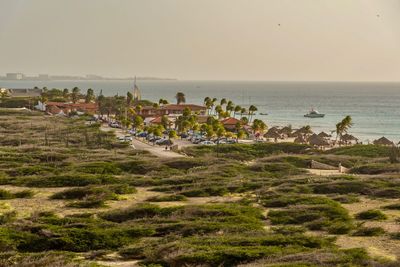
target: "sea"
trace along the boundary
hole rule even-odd
[[[177,92],[185,93],[187,103],[202,104],[205,97],[225,98],[243,107],[254,105],[259,109],[255,118],[262,119],[269,127],[291,125],[295,128],[310,124],[314,132],[324,131],[330,133],[335,129],[335,125],[347,115],[352,116],[354,124],[349,133],[355,135],[365,144],[383,136],[397,143],[400,141],[400,83],[354,82],[283,82],[239,81],[192,81],[170,80],[138,80],[137,84],[141,90],[142,98],[157,102],[161,97],[173,103]],[[60,89],[78,87],[84,92],[89,88],[94,89],[97,94],[101,91],[107,96],[124,95],[133,88],[133,81],[122,80],[70,81],[10,81],[0,80],[0,87],[15,88],[33,88],[34,86]],[[313,108],[327,115],[323,118],[305,118],[304,114],[308,113]],[[269,115],[262,115],[258,113],[264,113]]]

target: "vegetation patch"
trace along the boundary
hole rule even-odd
[[[360,220],[386,220],[387,218],[387,216],[379,210],[366,210],[368,211],[364,211],[357,214],[356,215],[355,217]]]

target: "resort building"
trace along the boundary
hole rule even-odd
[[[236,130],[236,126],[238,123],[242,124],[242,122],[238,119],[231,117],[223,119],[220,121],[226,130],[232,131]]]
[[[71,103],[53,102],[50,102],[43,104],[45,107],[45,111],[50,114],[55,115],[68,115],[72,112],[75,112],[83,114],[85,114],[83,113],[95,115],[98,111],[98,105],[95,103]]]

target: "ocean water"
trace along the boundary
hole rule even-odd
[[[258,113],[268,113],[268,116],[258,115],[256,117],[263,120],[270,126],[284,126],[290,124],[294,127],[309,125],[317,132],[322,131],[330,132],[335,129],[335,124],[348,114],[353,117],[354,125],[349,132],[360,138],[365,143],[384,136],[396,142],[400,142],[400,83],[355,83],[317,82],[265,82],[219,81],[137,81],[141,90],[142,98],[157,101],[161,98],[174,102],[174,97],[177,91],[185,92],[187,103],[202,104],[205,96],[230,99],[236,104],[246,107],[252,104],[258,107]],[[117,81],[0,81],[0,87],[20,88],[41,87],[46,86],[50,88],[72,88],[77,86],[84,91],[88,88],[92,88],[98,93],[101,89],[104,95],[123,95],[134,86],[131,81]],[[325,118],[310,119],[303,117],[312,107],[326,114]]]

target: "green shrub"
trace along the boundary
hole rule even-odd
[[[75,201],[67,204],[68,207],[79,208],[97,208],[106,207],[105,202],[105,200],[100,197],[89,197],[89,198],[79,201]]]
[[[369,183],[361,181],[340,181],[338,182],[326,183],[313,185],[313,189],[314,193],[319,194],[351,194],[349,193],[358,194],[362,194],[367,195],[372,194],[372,187]]]
[[[379,227],[360,227],[351,235],[358,236],[379,236],[385,234],[385,232],[383,228]]]
[[[338,196],[332,197],[332,199],[341,203],[345,204],[349,204],[356,203],[360,202],[360,199],[358,197],[351,195],[342,195]]]
[[[6,190],[2,189],[0,189],[0,199],[11,199],[15,197],[14,194],[13,194],[10,192]]]
[[[138,204],[138,205],[125,209],[112,211],[99,215],[104,219],[115,222],[122,222],[134,219],[143,218],[151,218],[155,216],[167,216],[171,214],[181,207],[160,208],[159,206],[151,204]]]
[[[25,190],[21,191],[14,193],[14,197],[17,198],[32,198],[35,194],[36,193],[31,190]]]
[[[384,209],[395,210],[400,210],[400,204],[390,204],[392,205],[387,205],[383,207]]]
[[[337,202],[327,199],[325,204],[318,204],[303,206],[291,206],[284,210],[272,210],[268,212],[268,217],[272,224],[301,224],[312,230],[325,230],[331,233],[338,234],[348,233],[353,226],[351,218],[348,213],[347,210],[340,206]]]
[[[378,157],[388,157],[390,153],[390,147],[381,146],[373,145],[355,145],[353,146],[348,146],[337,148],[332,149],[326,152],[327,153],[329,154],[344,155],[354,156],[369,157],[373,158]]]
[[[5,224],[11,222],[16,218],[17,212],[15,211],[8,211],[10,212],[1,213],[0,211],[0,225]]]
[[[77,167],[79,172],[87,173],[92,174],[112,174],[117,175],[121,173],[121,169],[117,166],[117,164],[109,162],[92,162],[88,163],[85,163],[78,166]]]
[[[105,200],[116,199],[116,195],[111,191],[106,188],[102,187],[96,187],[88,186],[90,187],[75,188],[69,189],[56,193],[50,197],[53,199],[81,199],[93,196],[100,196]]]
[[[7,171],[8,174],[12,176],[24,176],[35,175],[46,174],[50,172],[53,172],[54,170],[53,168],[39,165],[37,165],[33,166],[21,167],[10,170]]]
[[[181,195],[166,195],[164,196],[156,196],[148,198],[147,201],[154,202],[162,202],[179,201],[184,201],[188,199],[185,196]]]
[[[327,228],[328,233],[337,235],[341,235],[349,233],[353,228],[354,228],[352,224],[350,224],[346,221],[347,222],[335,222],[329,225]]]
[[[396,173],[400,172],[400,165],[398,164],[394,164],[374,163],[370,163],[372,164],[367,164],[360,166],[352,168],[351,171],[352,173],[363,174],[373,175],[387,173]]]
[[[304,204],[305,205],[328,204],[333,203],[331,199],[324,197],[312,196],[292,195],[294,194],[288,195],[278,195],[272,194],[265,196],[261,196],[260,200],[262,205],[266,207],[286,207],[292,205],[300,205]]]
[[[387,216],[385,214],[378,210],[368,210],[366,211],[361,212],[357,214],[356,213],[356,218],[362,220],[383,220],[387,219]]]
[[[106,175],[79,174],[60,174],[62,175],[43,177],[29,177],[18,179],[12,183],[14,183],[18,185],[22,185],[32,187],[56,187],[79,186],[96,185],[116,183],[118,180],[112,176]]]

